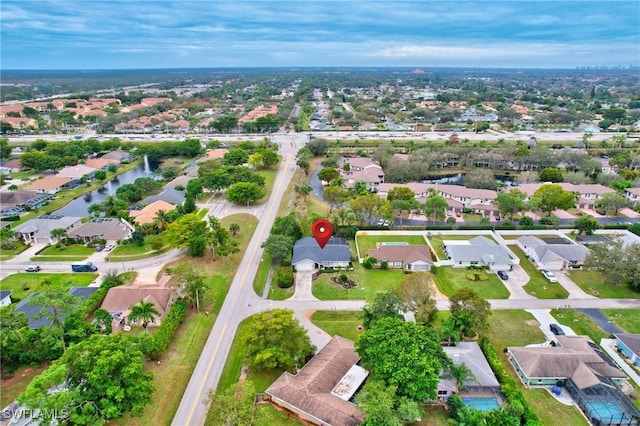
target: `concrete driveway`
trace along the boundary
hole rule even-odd
[[[526,311],[532,314],[540,324],[540,328],[544,334],[547,339],[555,341],[557,337],[549,329],[550,324],[557,324],[560,326],[567,336],[576,336],[576,334],[570,327],[558,324],[557,320],[551,315],[549,309],[526,309]]]
[[[525,272],[523,268],[518,265],[514,265],[513,270],[507,272],[509,279],[505,281],[506,280],[501,280],[506,287],[511,293],[508,299],[534,299],[534,296],[529,295],[522,287],[527,284],[530,279],[529,275]]]
[[[564,271],[553,271],[553,272],[557,279],[558,283],[556,284],[550,283],[550,285],[555,285],[559,284],[563,286],[569,293],[568,299],[592,299],[596,297],[586,293],[576,284],[568,277]]]
[[[317,300],[317,298],[312,295],[312,271],[297,271],[295,277],[295,292],[291,299],[300,300]]]

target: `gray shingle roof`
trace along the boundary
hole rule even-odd
[[[334,262],[341,261],[346,262],[350,261],[351,257],[350,249],[344,238],[333,237],[328,241],[326,246],[322,250],[314,238],[310,237],[305,237],[295,242],[293,250],[292,263],[294,265],[301,261],[308,259],[320,264],[324,262]]]
[[[168,202],[175,205],[181,204],[185,199],[185,192],[176,190],[171,188],[166,188],[161,193],[146,198],[141,201],[140,204],[145,205],[150,204],[156,201],[161,200]]]
[[[635,354],[640,355],[640,334],[614,334],[614,336],[625,344],[628,348],[632,350]]]
[[[15,305],[14,312],[23,312],[27,319],[29,328],[34,329],[48,326],[53,322],[45,317],[36,319],[32,318],[43,309],[43,305],[30,305],[29,303],[33,297],[42,293],[40,292],[34,292]],[[90,295],[99,289],[98,287],[81,287],[73,286],[68,292],[74,296],[79,297],[86,300]]]
[[[62,228],[66,229],[73,225],[81,220],[81,217],[73,217],[65,216],[61,217],[49,215],[30,220],[14,228],[15,233],[34,233],[34,238],[50,238],[50,231],[57,228]]]
[[[461,342],[455,346],[443,347],[444,352],[453,362],[456,365],[464,364],[473,372],[474,379],[468,381],[467,384],[478,384],[485,387],[500,387],[499,383],[480,348],[476,342]]]

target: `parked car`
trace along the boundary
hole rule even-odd
[[[108,244],[105,248],[104,250],[108,252],[109,251],[113,250],[115,248],[115,244]]]
[[[545,270],[543,270],[542,273],[545,278],[549,281],[553,283],[557,282],[557,278],[552,272]]]
[[[502,280],[508,280],[508,278],[509,278],[507,273],[503,271],[498,271],[497,274]]]
[[[105,250],[105,245],[103,244],[99,244],[95,246],[95,251],[97,252],[101,252],[104,248]]]
[[[550,327],[549,325],[551,332],[555,335],[565,335],[565,333],[561,327],[557,324],[553,323],[555,324],[550,324]]]
[[[460,211],[456,211],[455,215],[457,215],[455,216],[459,218],[461,217],[461,213]]]
[[[41,267],[37,265],[30,265],[25,268],[25,272],[39,272],[41,269]]]

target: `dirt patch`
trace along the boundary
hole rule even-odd
[[[539,325],[538,321],[536,320],[526,320],[525,323],[526,324],[530,326],[538,327]]]

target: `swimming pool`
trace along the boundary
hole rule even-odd
[[[462,399],[465,405],[471,408],[476,409],[482,411],[489,411],[500,408],[500,405],[496,397],[464,397]]]
[[[612,423],[619,423],[622,421],[629,420],[622,409],[614,402],[587,402],[586,405],[588,409],[590,416],[598,420],[603,421],[609,421]]]

